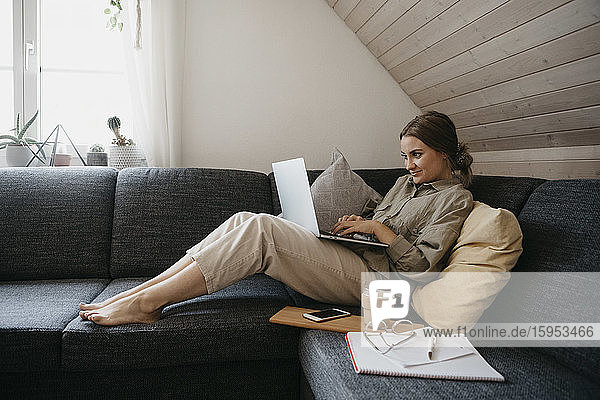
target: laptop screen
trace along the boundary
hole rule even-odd
[[[319,230],[309,185],[304,159],[298,158],[290,160],[273,163],[272,166],[284,219],[288,220],[302,226],[319,237]]]

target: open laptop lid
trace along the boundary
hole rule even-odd
[[[317,236],[320,236],[313,202],[310,190],[304,159],[302,158],[295,159],[272,163],[272,167],[278,191],[283,217],[285,219],[293,222],[307,229]]]

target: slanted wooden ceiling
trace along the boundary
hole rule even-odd
[[[600,0],[327,0],[329,4],[422,110],[436,110],[449,114],[456,124],[460,140],[467,142],[474,157],[474,173],[493,175],[533,176],[551,179],[578,177],[600,177]]]

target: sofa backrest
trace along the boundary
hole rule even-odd
[[[509,210],[516,216],[520,213],[532,192],[540,185],[545,182],[545,179],[522,177],[488,176],[478,175],[474,175],[472,182],[468,189],[473,195],[474,200],[482,202],[494,208],[503,208]]]
[[[557,272],[578,273],[600,273],[600,179],[547,180],[535,189],[517,216],[523,233],[523,252],[513,272],[544,272],[532,277],[513,274],[510,283],[498,297],[495,306],[512,303],[510,319],[517,322],[597,323],[600,311],[591,305],[598,303],[597,279],[594,274],[561,274]],[[598,367],[600,363],[600,349],[585,347],[544,347],[539,350],[553,357],[563,364],[594,379],[599,377]],[[496,311],[493,307],[484,317],[491,318]],[[516,301],[504,300],[515,296]],[[542,320],[548,316],[554,321]]]
[[[108,278],[114,196],[117,173],[113,168],[91,167],[75,168],[16,168],[0,169],[0,212],[2,216],[2,228],[0,232],[0,280],[81,278]]]
[[[578,179],[576,180],[559,180],[547,181],[535,189],[518,216],[523,233],[523,253],[514,271],[569,271],[596,272],[600,271],[600,179]]]
[[[521,177],[483,176],[475,175],[469,189],[472,193],[475,200],[483,202],[493,207],[507,209],[517,216],[534,189],[546,181],[544,179]],[[383,196],[389,191],[399,177],[409,173],[405,168],[394,168],[392,169],[359,169],[354,171],[365,180],[365,182]],[[281,210],[273,173],[269,173],[269,178],[271,182],[274,214],[279,214]],[[307,173],[310,185],[324,170],[308,170]]]
[[[273,213],[269,180],[265,174],[257,172],[217,169],[179,168],[137,168],[122,170],[118,176],[116,191],[110,275],[114,278],[125,277],[146,277],[153,276],[163,271],[184,255],[185,251],[200,241],[225,220],[238,211],[249,211],[259,213]]]

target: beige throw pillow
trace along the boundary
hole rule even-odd
[[[367,185],[361,177],[352,171],[348,163],[340,151],[336,147],[332,153],[332,160],[331,164],[314,182],[311,187],[311,192],[317,218],[319,229],[329,231],[341,216],[354,214],[360,215],[366,203],[370,200],[380,203],[383,197],[373,189]]]
[[[437,328],[455,328],[460,325],[469,327],[476,323],[483,313],[492,303],[496,296],[504,287],[510,278],[510,271],[516,263],[522,251],[522,233],[516,217],[509,210],[493,208],[483,203],[475,201],[473,210],[465,221],[455,245],[450,254],[447,267],[440,273],[440,278],[424,286],[416,288],[412,296],[412,305],[415,311],[430,325]]]

